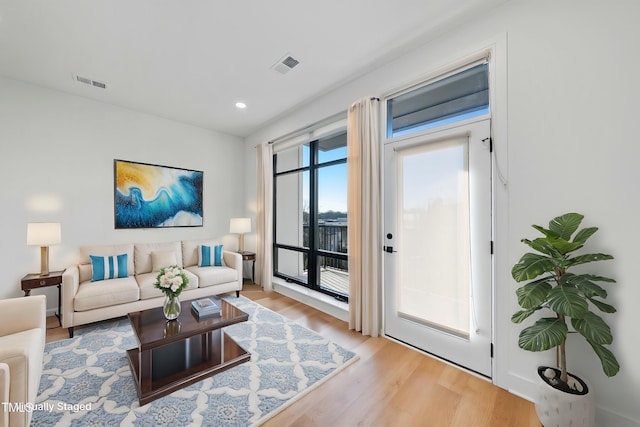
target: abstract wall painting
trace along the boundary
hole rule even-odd
[[[203,226],[203,171],[198,171],[115,159],[114,164],[114,197],[115,229],[144,228],[187,227]]]

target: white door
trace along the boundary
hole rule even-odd
[[[489,119],[387,143],[384,149],[385,173],[385,235],[384,314],[386,335],[483,375],[491,378],[491,159],[489,139]]]

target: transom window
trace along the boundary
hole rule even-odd
[[[482,115],[489,113],[489,85],[488,64],[484,62],[464,70],[390,98],[387,102],[387,138],[391,138],[409,133],[416,132],[433,127]]]

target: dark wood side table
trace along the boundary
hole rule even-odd
[[[246,251],[240,251],[237,253],[241,254],[243,262],[244,261],[253,261],[252,266],[252,282],[255,283],[255,268],[256,254],[252,252]]]
[[[55,314],[59,321],[61,327],[61,292],[62,276],[65,270],[61,271],[57,271],[51,272],[47,275],[43,276],[39,274],[28,274],[21,279],[21,288],[26,296],[29,296],[32,289],[44,288],[45,287],[54,286],[54,285],[58,287],[58,312]]]

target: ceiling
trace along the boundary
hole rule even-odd
[[[246,136],[327,91],[337,87],[474,15],[494,7],[505,0],[188,0],[0,0],[0,75],[143,112],[239,136]],[[270,68],[286,55],[290,55],[301,62],[285,75]],[[76,75],[107,84],[105,89],[75,81]],[[237,101],[246,102],[247,108],[240,110],[234,106]]]

